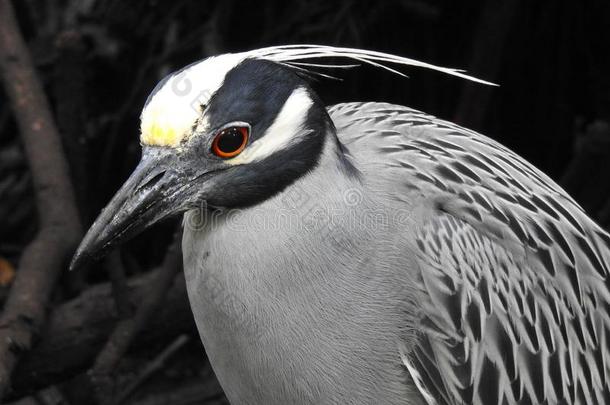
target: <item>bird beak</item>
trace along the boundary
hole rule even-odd
[[[129,239],[155,223],[173,214],[177,214],[186,210],[181,204],[179,196],[185,185],[184,177],[177,169],[176,158],[172,152],[159,148],[145,148],[140,162],[132,174],[95,221],[85,236],[77,250],[71,262],[70,269],[77,268],[94,257],[102,256],[112,247]]]

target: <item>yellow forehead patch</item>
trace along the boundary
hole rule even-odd
[[[184,100],[170,92],[160,90],[153,98],[142,113],[141,122],[141,134],[140,139],[142,144],[152,146],[177,147],[191,135],[198,118],[198,114],[194,107]]]
[[[141,120],[141,133],[140,140],[143,145],[171,147],[177,147],[192,136],[194,127],[198,124],[202,114],[201,106],[206,104],[210,97],[222,84],[226,73],[244,59],[248,54],[240,53],[238,54],[227,54],[209,58],[185,69],[169,78],[160,90],[154,94],[142,113]]]

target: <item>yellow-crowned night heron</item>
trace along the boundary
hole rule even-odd
[[[609,404],[610,340],[609,293],[610,239],[557,184],[514,153],[482,135],[406,107],[382,103],[347,103],[326,108],[302,76],[318,66],[308,59],[343,58],[374,64],[391,63],[417,65],[472,79],[459,72],[377,52],[321,46],[283,46],[208,58],[167,77],[152,93],[142,112],[142,161],[91,228],[73,262],[105,250],[169,215],[185,212],[183,246],[185,271],[192,309],[209,359],[230,401],[235,404]]]

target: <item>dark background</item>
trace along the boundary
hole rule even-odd
[[[87,227],[134,167],[139,157],[139,114],[149,92],[165,74],[209,55],[282,44],[307,43],[356,47],[393,53],[444,66],[467,69],[470,74],[500,84],[496,89],[416,68],[404,68],[409,80],[367,66],[337,73],[344,81],[320,80],[312,84],[327,104],[348,101],[387,101],[410,106],[476,130],[509,146],[565,187],[604,228],[610,228],[610,1],[511,0],[465,1],[266,1],[262,2],[163,0],[125,2],[120,0],[56,1],[31,0],[14,2],[17,18],[61,134],[82,223]],[[176,225],[172,222],[157,226],[122,248],[122,252],[75,275],[62,272],[47,307],[48,320],[33,332],[33,350],[24,354],[13,375],[12,400],[28,395],[33,404],[50,404],[49,394],[75,404],[130,394],[125,403],[152,404],[218,403],[223,399],[204,357],[188,311],[180,273],[174,283],[160,283],[170,292],[150,298],[148,316],[134,325],[127,350],[103,372],[103,384],[90,375],[113,331],[131,319],[154,288],[154,275],[178,262],[165,253]],[[38,223],[31,176],[13,111],[5,94],[0,92],[0,301],[6,300],[24,248],[37,233]],[[114,269],[114,290],[108,288],[110,270]],[[191,339],[185,344],[176,338],[183,334]],[[158,356],[170,346],[168,356]]]

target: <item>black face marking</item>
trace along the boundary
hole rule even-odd
[[[259,161],[237,166],[228,165],[215,176],[216,187],[208,198],[208,205],[230,208],[245,207],[257,204],[280,192],[286,187],[315,167],[320,157],[327,134],[334,133],[334,128],[323,104],[311,90],[305,81],[290,69],[269,61],[249,59],[238,65],[226,75],[224,84],[210,100],[206,114],[212,127],[218,127],[237,120],[251,124],[250,144],[263,136],[274,121],[291,94],[298,88],[304,88],[314,101],[307,113],[304,125],[307,135],[286,149],[278,152]]]
[[[312,130],[311,135],[302,141],[279,153],[249,164],[230,168],[219,174],[217,178],[219,185],[212,198],[208,199],[209,205],[230,208],[244,208],[255,205],[279,193],[309,171],[315,168],[319,160],[329,128],[320,113],[319,109],[312,108],[307,117],[308,129]],[[223,183],[227,187],[220,187]]]
[[[266,131],[273,122],[288,98],[297,88],[307,84],[290,70],[270,61],[251,59],[246,59],[226,74],[223,84],[210,99],[206,113],[212,126],[220,126],[233,121],[243,121],[251,124],[251,141],[254,141],[264,135]]]

